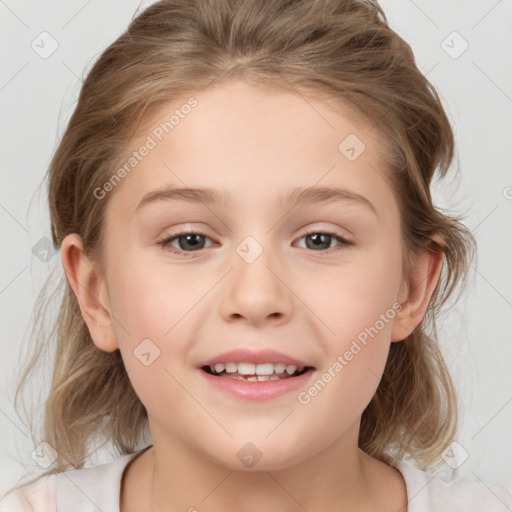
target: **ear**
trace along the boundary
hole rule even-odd
[[[428,307],[433,292],[440,278],[442,268],[443,256],[443,239],[438,235],[433,235],[427,249],[415,257],[412,270],[412,283],[403,283],[401,291],[405,289],[405,293],[398,299],[402,304],[402,308],[394,318],[391,336],[391,341],[395,342],[403,340],[412,333],[415,328],[422,322]]]
[[[86,323],[94,343],[99,348],[107,352],[111,352],[119,348],[110,311],[106,282],[94,265],[85,254],[82,239],[77,233],[66,235],[61,245],[61,256],[64,269],[69,283],[78,301],[81,312]]]

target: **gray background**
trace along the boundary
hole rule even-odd
[[[453,168],[460,168],[460,176],[435,188],[436,203],[451,211],[467,214],[465,222],[474,231],[479,245],[478,263],[473,267],[470,287],[456,307],[439,322],[441,345],[459,390],[461,418],[456,447],[438,472],[444,478],[467,476],[512,489],[512,340],[512,173],[510,168],[512,139],[512,2],[491,0],[382,0],[390,25],[413,47],[418,65],[437,89],[454,126],[458,151]],[[144,8],[153,2],[126,1],[0,1],[0,23],[1,53],[0,100],[2,109],[0,215],[1,232],[0,301],[2,357],[0,361],[0,429],[3,434],[0,446],[0,493],[41,469],[32,457],[34,447],[20,418],[14,411],[12,400],[21,351],[28,339],[33,302],[51,268],[60,266],[60,254],[40,261],[50,234],[43,177],[51,156],[75,104],[84,70],[88,69],[99,53],[125,29],[139,4]],[[106,450],[92,454],[89,465],[110,460],[115,454]],[[37,387],[43,394],[48,389],[50,368],[46,368]],[[52,39],[41,32],[48,32],[59,47],[50,55],[39,55],[52,49]],[[38,257],[31,250],[38,246]]]

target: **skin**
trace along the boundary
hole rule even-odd
[[[377,390],[391,343],[403,340],[422,320],[440,273],[442,257],[436,250],[415,257],[411,287],[403,280],[399,209],[390,186],[383,178],[383,141],[376,132],[332,109],[328,102],[304,98],[292,91],[260,89],[237,80],[212,86],[194,95],[199,104],[137,166],[107,198],[102,268],[85,256],[79,235],[69,234],[62,243],[63,265],[95,344],[103,351],[120,350],[134,388],[148,412],[153,447],[133,460],[125,472],[121,495],[122,511],[227,510],[305,510],[406,511],[407,496],[403,478],[396,469],[363,453],[357,445],[361,414]],[[307,362],[316,368],[304,390],[325,373],[365,327],[371,326],[397,302],[404,306],[307,406],[298,402],[296,391],[264,402],[246,402],[218,392],[198,376],[198,362],[235,348],[274,349]],[[232,194],[232,205],[157,201],[135,210],[144,195],[165,186],[210,187]],[[337,186],[364,196],[373,204],[377,214],[355,201],[340,201],[291,207],[278,200],[295,186]],[[131,149],[137,149],[155,126],[185,102],[189,95],[171,101],[147,119]],[[200,251],[189,250],[185,240],[174,239],[175,254],[157,244],[166,236],[198,229],[207,233]],[[341,245],[333,238],[320,249],[306,243],[305,230],[333,231],[353,244]],[[367,146],[357,159],[351,162],[337,149],[341,141],[352,132]],[[235,250],[247,236],[252,236],[264,250],[254,262],[248,264]],[[161,354],[147,367],[133,353],[142,340],[150,338]],[[254,467],[246,468],[236,453],[250,441],[263,455]]]

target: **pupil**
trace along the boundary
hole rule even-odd
[[[188,244],[190,246],[187,248],[191,248],[194,250],[200,249],[201,248],[201,244],[197,242],[197,237],[202,237],[202,235],[196,234],[188,234],[180,237],[180,245],[183,249],[187,249],[186,245]],[[187,243],[183,244],[182,245],[181,241],[185,238],[186,242]]]
[[[310,240],[309,239],[313,240],[313,244],[311,246],[307,242],[308,248],[328,248],[330,244],[331,236],[326,234],[316,233],[318,234],[313,234],[308,236],[306,240]],[[322,242],[321,238],[326,236],[327,241]],[[315,243],[318,242],[320,243]]]

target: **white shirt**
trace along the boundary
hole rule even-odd
[[[85,468],[71,470],[43,477],[24,488],[12,492],[0,501],[0,512],[120,512],[120,494],[123,471],[130,461],[151,446],[131,454],[122,456],[108,463]],[[404,478],[408,497],[408,512],[512,512],[512,493],[500,487],[487,485],[480,481],[463,478],[447,483],[436,476],[419,469],[407,462],[394,459],[391,464],[400,471]]]

